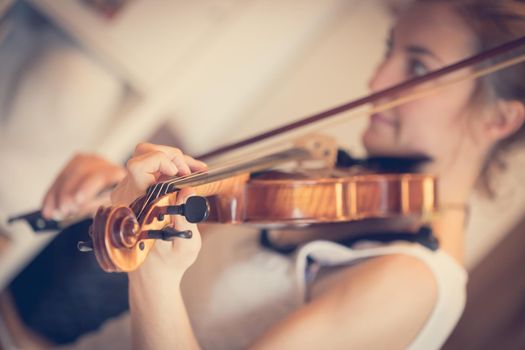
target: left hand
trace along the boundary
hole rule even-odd
[[[170,177],[178,175],[187,175],[194,171],[206,170],[205,164],[182,153],[179,149],[171,147],[144,143],[137,146],[134,154],[127,164],[127,173],[124,179],[111,194],[113,205],[128,205],[145,192],[148,187],[158,181],[163,177]],[[139,277],[139,281],[153,285],[157,285],[155,281],[162,284],[170,280],[175,281],[180,280],[187,268],[193,264],[200,250],[201,244],[200,234],[196,225],[188,223],[183,216],[174,216],[173,223],[175,229],[179,231],[188,230],[192,231],[192,239],[178,238],[170,242],[157,240],[155,246],[150,252],[147,258],[137,271],[130,273],[130,281]],[[183,204],[189,196],[194,193],[191,189],[186,188],[178,192],[175,204]]]
[[[111,194],[111,201],[113,205],[123,205],[127,206],[140,196],[143,195],[149,186],[159,181],[164,177],[182,176],[191,174],[192,172],[206,170],[207,168],[206,164],[191,157],[183,153],[180,149],[172,147],[147,143],[141,143],[136,146],[133,156],[126,164],[127,174]]]

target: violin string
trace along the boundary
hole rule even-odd
[[[146,193],[147,197],[142,205],[137,217],[139,221],[145,209],[155,200],[165,194],[162,191],[162,187],[167,183],[167,190],[171,184],[172,185],[177,182],[174,180],[170,181],[163,181],[156,183],[149,187]],[[177,180],[185,179],[195,177],[203,173],[195,173],[185,177],[179,177]],[[157,193],[157,188],[159,190]]]
[[[139,221],[145,209],[150,203],[166,193],[162,191],[164,185],[167,185],[166,190],[172,185],[182,182],[188,182],[189,175],[188,177],[182,177],[176,180],[172,181],[158,182],[160,183],[155,184],[151,191],[149,191],[149,194],[142,206],[137,217],[138,217]],[[209,178],[214,177],[207,173],[200,173],[197,175],[202,175]],[[218,173],[218,175],[221,175],[220,169],[215,169],[214,173]],[[237,166],[243,164],[242,162],[238,162]],[[223,175],[227,175],[229,173],[226,171]],[[227,171],[226,167],[220,167],[223,168]],[[157,188],[159,191],[157,192]],[[230,167],[233,168],[233,166]],[[160,184],[160,189],[159,187]]]
[[[148,191],[149,193],[147,198],[144,202],[137,216],[137,219],[140,220],[145,209],[152,201],[159,197],[158,195],[153,199],[156,189],[157,190],[159,183],[156,183],[150,193],[149,189]],[[159,188],[162,188],[162,184],[161,187]]]
[[[269,167],[288,161],[297,159],[305,156],[306,152],[299,148],[290,148],[290,149],[253,159],[247,162],[236,162],[231,164],[227,167],[222,167],[218,168],[212,173],[200,173],[201,176],[198,176],[197,179],[189,177],[182,177],[169,182],[172,185],[182,185],[180,184],[189,185],[194,184],[198,180],[206,181],[206,178],[209,178],[226,175],[233,173],[238,173],[242,171],[247,171],[251,168],[256,167],[260,167],[263,162],[268,167]]]
[[[201,172],[178,178],[171,180],[159,182],[151,186],[147,192],[147,197],[142,206],[137,216],[139,221],[145,209],[155,200],[169,192],[171,186],[183,184],[187,186],[191,186],[199,180],[203,183],[211,182],[218,177],[226,177],[231,173],[242,171],[249,172],[251,168],[262,166],[256,162],[264,162],[266,168],[272,167],[273,165],[295,159],[291,155],[280,159],[280,156],[286,156],[287,153],[293,153],[294,149],[290,149],[288,150],[279,152],[268,155],[264,157],[260,157],[249,162],[239,160],[235,162],[231,162],[226,166],[220,166],[213,169],[211,173],[207,172],[203,173]],[[210,181],[205,180],[210,179]]]
[[[204,171],[200,171],[187,175],[179,177],[175,177],[162,182],[168,182],[171,184],[175,185],[177,181],[182,180],[188,180],[194,177],[199,177],[205,175],[213,174],[215,172],[223,170],[235,165],[246,162],[246,158],[250,157],[251,159],[258,156],[253,154],[246,155],[246,154],[240,156],[236,158],[230,159],[224,162],[219,165],[213,166]]]
[[[235,167],[247,162],[246,158],[260,158],[264,156],[264,153],[261,152],[259,156],[251,154],[247,155],[242,155],[234,159],[222,163],[218,166],[213,167],[204,172],[197,172],[186,176],[170,179],[165,181],[172,185],[175,185],[180,182],[186,182],[194,178],[204,177],[209,175],[213,175],[218,172],[226,171],[230,168]],[[292,148],[284,149],[284,147],[278,151],[272,153],[266,152],[266,155],[274,155],[278,153],[290,150]]]
[[[201,172],[197,172],[184,176],[170,179],[158,182],[148,188],[147,193],[148,197],[146,200],[145,205],[146,205],[153,200],[157,199],[161,195],[161,191],[156,196],[155,193],[156,189],[159,184],[168,184],[167,190],[170,185],[175,185],[179,182],[183,181],[187,181],[191,179],[197,178],[208,175],[213,175],[214,173],[235,165],[245,160],[241,159],[236,159],[222,164],[218,166],[210,168],[205,171]]]

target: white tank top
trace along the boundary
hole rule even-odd
[[[443,251],[432,251],[417,244],[401,242],[371,246],[361,244],[359,248],[351,248],[329,241],[315,241],[302,246],[294,256],[285,256],[263,248],[258,244],[258,233],[225,226],[204,237],[201,255],[183,281],[183,293],[195,333],[203,349],[220,350],[246,349],[251,342],[284,317],[305,303],[309,288],[306,278],[310,275],[307,260],[308,256],[323,266],[346,266],[361,259],[392,254],[406,254],[419,259],[426,264],[435,276],[438,291],[436,304],[424,327],[408,348],[412,350],[423,350],[440,349],[457,322],[464,308],[467,277],[465,270]],[[129,313],[107,321],[98,332],[84,336],[67,349],[131,349]]]

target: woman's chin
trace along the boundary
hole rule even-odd
[[[405,145],[398,142],[388,135],[376,133],[372,131],[368,130],[363,134],[362,141],[363,145],[366,151],[369,156],[382,156],[403,157],[418,156],[423,155],[432,156],[432,152],[426,152],[419,148],[412,145]]]
[[[385,135],[381,135],[373,130],[369,129],[365,131],[362,137],[362,142],[364,147],[369,155],[386,155],[390,154],[395,153],[395,145],[388,141],[388,137]]]

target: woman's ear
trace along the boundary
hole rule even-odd
[[[485,125],[485,135],[493,141],[496,142],[508,137],[518,130],[525,123],[525,106],[521,101],[515,100],[499,100],[496,105],[495,116],[487,121]]]

